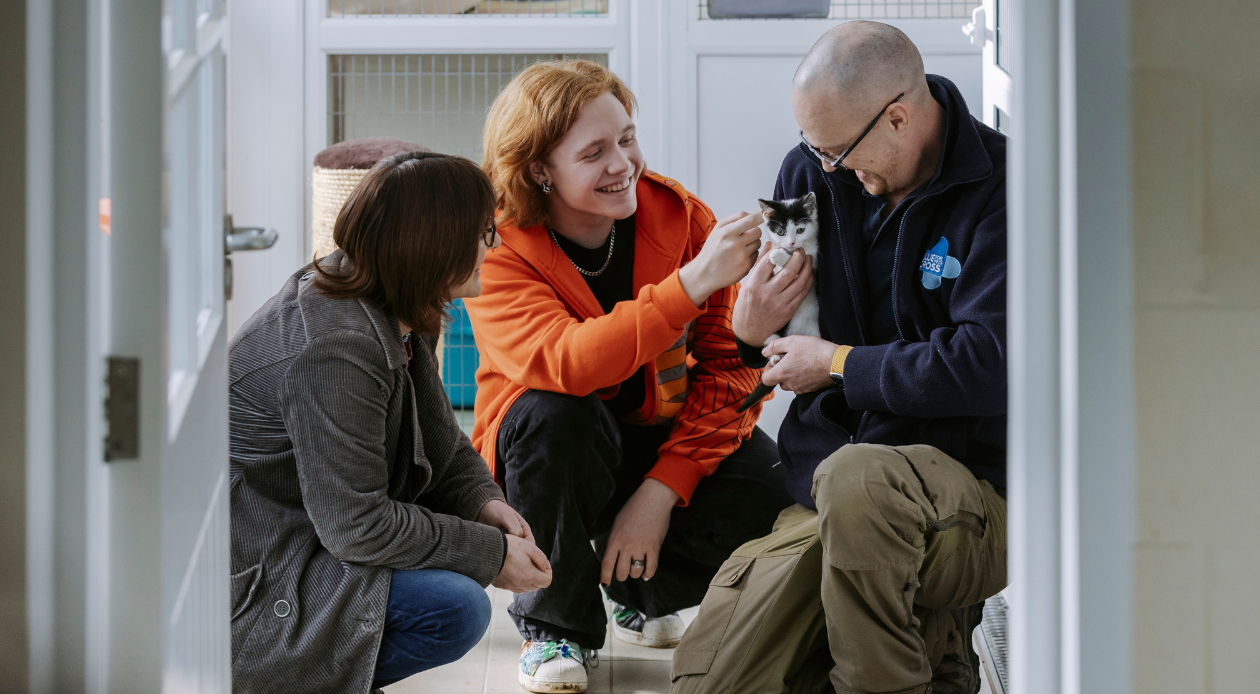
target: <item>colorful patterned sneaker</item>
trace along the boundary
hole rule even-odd
[[[587,690],[587,669],[599,667],[598,653],[562,640],[558,641],[526,641],[522,648],[518,683],[528,691],[538,693],[571,692],[581,693]]]
[[[622,606],[614,603],[614,635],[624,642],[651,648],[673,648],[678,645],[685,630],[683,622],[677,613],[657,618],[648,618],[636,609]]]

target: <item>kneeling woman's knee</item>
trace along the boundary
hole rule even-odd
[[[488,629],[492,615],[492,607],[490,599],[486,592],[477,582],[463,575],[451,573],[451,578],[442,585],[447,608],[444,612],[452,617],[443,624],[440,640],[449,644],[452,651],[459,651],[454,659],[457,659],[476,645]]]

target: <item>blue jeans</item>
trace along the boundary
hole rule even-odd
[[[431,569],[427,570],[394,570],[387,606],[384,631],[374,673],[373,688],[381,688],[420,672],[458,660],[475,646],[488,628],[492,612],[491,603],[484,589],[469,577],[446,570]]]

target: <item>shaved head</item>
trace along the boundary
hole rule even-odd
[[[852,21],[837,26],[826,32],[813,46],[796,71],[793,82],[793,91],[801,94],[837,98],[863,112],[878,110],[899,93],[905,92],[907,101],[916,102],[929,95],[922,58],[916,46],[901,30],[886,24],[867,21]]]
[[[903,32],[890,25],[869,21],[851,21],[831,28],[813,45],[793,76],[792,109],[803,139],[821,160],[825,171],[832,171],[843,153],[842,163],[871,195],[883,195],[894,204],[933,174],[941,151],[945,119],[943,107],[933,98],[919,50]]]

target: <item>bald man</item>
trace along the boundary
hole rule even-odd
[[[808,53],[793,79],[792,105],[802,140],[783,160],[774,194],[779,201],[815,193],[820,228],[817,267],[798,254],[774,277],[765,254],[742,285],[732,321],[745,364],[762,368],[772,354],[782,357],[762,378],[796,394],[777,437],[794,505],[781,514],[771,535],[741,547],[720,570],[674,658],[674,693],[814,691],[853,693],[974,694],[979,689],[978,662],[970,643],[984,600],[1005,586],[1006,294],[1005,139],[972,117],[956,86],[942,76],[926,75],[918,49],[902,32],[886,24],[852,21],[829,30]],[[784,327],[812,284],[817,282],[821,337],[793,336],[765,342]]]

